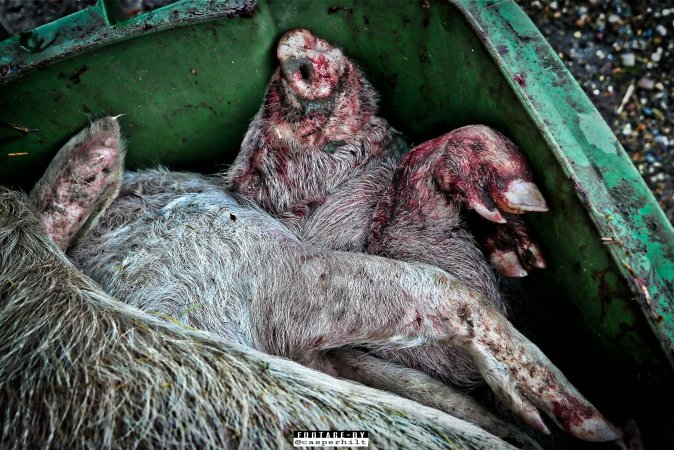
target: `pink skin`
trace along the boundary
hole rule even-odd
[[[295,30],[283,36],[276,50],[281,66],[271,80],[260,119],[260,135],[246,155],[246,141],[229,176],[231,188],[254,198],[270,212],[282,213],[301,204],[321,204],[325,197],[352,174],[346,172],[340,176],[336,173],[334,161],[327,160],[321,149],[335,142],[355,146],[355,155],[348,168],[358,167],[384,159],[395,158],[387,151],[373,99],[368,93],[354,65],[336,48],[305,30]],[[488,127],[468,126],[417,146],[401,163],[399,170],[418,172],[421,179],[434,179],[452,202],[458,200],[490,221],[505,223],[504,213],[519,214],[530,211],[547,211],[547,206],[540,192],[533,182],[529,169],[519,150],[504,136]],[[534,268],[545,268],[545,262],[539,247],[529,236],[525,226],[519,223],[515,239],[504,239],[513,227],[493,227],[493,234],[501,236],[498,247],[484,241],[482,248],[501,275],[521,277]],[[332,176],[323,187],[314,191],[306,188],[307,169],[326,165],[331,166]],[[376,229],[391,211],[381,210],[376,213],[372,239],[377,240]],[[407,195],[413,197],[419,196],[418,186]],[[279,196],[289,196],[288,202],[279,202]],[[430,192],[422,197],[428,198],[434,195]],[[425,209],[433,207],[428,202]]]
[[[372,213],[368,222],[361,225],[370,228],[367,252],[397,259],[431,263],[446,270],[463,282],[484,294],[496,285],[478,263],[473,270],[464,264],[477,260],[479,252],[466,243],[468,236],[451,230],[461,226],[457,219],[461,205],[473,210],[495,225],[486,229],[484,247],[501,273],[511,276],[524,276],[529,268],[546,266],[541,253],[519,220],[506,221],[507,215],[548,209],[522,156],[512,142],[496,131],[484,126],[464,127],[417,146],[403,158],[393,147],[394,140],[390,127],[376,115],[375,94],[353,64],[337,49],[306,30],[292,30],[282,37],[276,52],[281,66],[271,80],[263,107],[251,125],[236,161],[227,176],[227,187],[250,197],[307,239],[320,245],[331,246],[331,235],[314,241],[302,232],[316,223],[334,224],[328,218],[371,205]],[[485,334],[476,337],[471,352],[479,360],[491,361],[479,369],[490,385],[529,424],[543,432],[547,430],[530,399],[554,418],[562,428],[583,439],[592,440],[614,439],[620,433],[566,382],[552,365],[539,359],[539,351],[518,343],[520,337],[490,317],[480,322]],[[376,199],[363,202],[363,190],[350,196],[350,183],[356,183],[375,167],[390,167],[389,188],[369,193]],[[536,386],[527,399],[518,392],[504,390],[499,387],[512,382]],[[483,309],[493,310],[498,294],[492,292],[481,299]],[[506,358],[498,361],[489,359],[494,349]],[[326,146],[340,142],[337,152],[325,151]],[[357,223],[357,218],[345,215],[343,220]],[[421,248],[421,252],[407,253],[410,248]],[[511,381],[502,379],[505,372]]]
[[[245,171],[238,170],[233,182],[236,189],[242,192],[250,192],[250,185],[262,167],[273,162],[278,181],[282,183],[290,190],[296,181],[291,172],[292,149],[298,145],[319,149],[333,140],[342,140],[346,142],[361,131],[363,122],[349,113],[358,107],[356,99],[345,105],[341,105],[332,115],[317,111],[300,121],[286,120],[295,113],[288,105],[296,102],[295,97],[284,92],[289,86],[278,70],[273,77],[265,99],[266,105],[278,105],[278,108],[268,108],[263,112],[269,126],[263,131],[263,139],[250,157]],[[316,99],[315,104],[320,105],[321,99]],[[357,83],[357,79],[351,79],[352,83]]]
[[[281,66],[270,83],[264,107],[253,122],[230,173],[228,187],[249,196],[312,242],[343,250],[328,233],[317,240],[304,230],[318,230],[317,223],[334,230],[334,217],[339,216],[348,224],[358,222],[358,217],[342,213],[372,207],[370,220],[361,224],[369,228],[367,252],[397,259],[430,263],[446,270],[458,279],[482,293],[482,307],[491,310],[499,303],[492,279],[478,262],[474,267],[465,265],[479,261],[479,255],[457,220],[461,204],[489,220],[484,230],[484,247],[501,273],[511,276],[523,276],[533,267],[544,268],[545,262],[538,247],[529,236],[522,222],[510,215],[533,211],[547,211],[547,206],[522,156],[512,142],[496,131],[484,126],[464,127],[418,146],[401,159],[391,129],[377,117],[374,92],[350,61],[331,45],[305,30],[292,30],[282,37],[277,52]],[[528,395],[566,430],[583,439],[604,440],[615,438],[620,433],[566,383],[556,376],[544,376],[558,371],[530,354],[539,352],[515,343],[519,339],[492,319],[483,320],[484,333],[472,351],[476,358],[488,360],[490,351],[509,356],[481,367],[480,372],[500,396],[530,424],[543,432],[547,430],[532,402],[516,392],[507,392],[498,387],[510,383],[500,378],[506,372],[523,383],[537,386]],[[376,199],[363,202],[363,195],[368,192],[358,184],[375,167],[390,167],[389,187],[368,193]],[[325,145],[340,140],[343,145],[337,153],[326,156]],[[417,357],[411,351],[403,359],[418,367],[428,366],[429,360],[413,363]],[[427,353],[441,359],[444,354],[439,347]],[[358,192],[350,195],[351,183],[355,183]],[[316,168],[325,170],[316,177]],[[421,326],[418,316],[412,323]]]
[[[49,172],[53,177],[41,179],[31,192],[32,203],[46,206],[41,212],[44,229],[48,234],[64,251],[78,233],[81,234],[92,226],[98,215],[117,194],[120,188],[121,162],[123,158],[123,148],[120,141],[120,132],[116,117],[110,117],[98,121],[71,139],[57,157],[69,164],[53,164],[63,169],[58,172]]]
[[[530,211],[547,211],[547,205],[542,195],[533,182],[530,171],[522,155],[511,141],[493,129],[483,126],[466,126],[415,147],[401,164],[410,166],[417,171],[424,164],[443,191],[454,195],[468,207],[487,219],[499,223],[507,222],[501,212],[517,214]]]
[[[387,132],[387,124],[381,119],[374,117],[376,105],[368,95],[351,95],[364,90],[363,81],[355,67],[339,50],[308,32],[300,30],[295,33],[287,33],[280,41],[277,52],[281,67],[273,76],[266,94],[263,108],[259,113],[244,141],[241,152],[227,176],[229,188],[253,198],[267,210],[274,213],[282,213],[298,204],[321,203],[327,193],[349,178],[353,169],[380,157],[383,150],[382,136]],[[332,175],[316,182],[321,186],[313,190],[307,186],[308,169],[313,167],[322,167]]]
[[[466,126],[424,143],[414,148],[404,157],[397,170],[394,183],[380,202],[372,227],[372,239],[378,241],[383,230],[396,213],[393,209],[404,210],[407,214],[414,213],[419,224],[440,215],[442,210],[458,202],[489,220],[488,224],[479,224],[482,234],[478,233],[483,249],[496,269],[503,275],[511,277],[523,277],[533,268],[544,269],[546,264],[540,248],[530,236],[523,222],[514,215],[530,211],[546,211],[548,206],[534,183],[529,169],[520,152],[511,141],[491,128],[480,126]]]

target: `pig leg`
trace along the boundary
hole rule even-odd
[[[604,418],[568,381],[537,347],[522,335],[493,307],[478,293],[440,269],[422,264],[412,264],[365,255],[319,250],[311,247],[309,253],[285,259],[285,264],[272,260],[268,262],[277,268],[275,281],[268,286],[275,294],[272,309],[266,301],[263,309],[254,313],[264,318],[262,334],[271,337],[267,344],[281,346],[272,350],[303,361],[314,353],[346,345],[361,345],[393,348],[412,347],[424,342],[461,347],[473,358],[481,374],[497,395],[530,425],[543,432],[548,432],[536,408],[543,410],[563,429],[582,439],[594,441],[614,440],[620,436],[620,432]],[[290,287],[286,281],[291,274],[303,274]],[[302,295],[293,294],[289,289],[301,289]]]
[[[536,347],[519,333],[483,298],[483,294],[469,288],[459,280],[431,266],[411,264],[359,254],[334,252],[305,245],[283,227],[271,225],[269,216],[249,207],[234,205],[228,194],[210,193],[192,194],[172,199],[153,216],[153,226],[148,228],[156,245],[200,251],[196,254],[208,255],[213,249],[229,249],[237,254],[222,260],[217,274],[246,273],[246,289],[225,289],[217,306],[224,307],[223,301],[244,291],[252,338],[258,348],[303,362],[313,359],[311,354],[346,345],[377,345],[383,347],[411,347],[424,342],[463,348],[474,360],[480,372],[492,389],[529,423],[541,430],[546,429],[535,406],[551,415],[563,428],[584,439],[597,440],[613,439],[619,434],[570,384]],[[172,282],[193,283],[193,278],[175,276],[176,272],[170,270]],[[200,261],[213,270],[212,257]],[[163,289],[165,296],[175,291]],[[195,273],[206,271],[198,267]],[[239,208],[234,215],[231,208]],[[240,269],[232,272],[227,267]]]
[[[467,286],[481,293],[483,300],[504,313],[505,308],[494,272],[488,265],[470,233],[466,231],[460,217],[460,205],[452,201],[440,191],[426,173],[414,173],[414,177],[409,176],[406,170],[400,169],[395,172],[393,180],[387,191],[381,197],[377,206],[366,248],[368,253],[405,261],[427,263],[447,271]],[[470,387],[481,381],[481,377],[469,355],[459,349],[433,345],[429,345],[422,348],[404,349],[375,349],[378,357],[423,371],[436,378],[459,386]]]
[[[466,126],[415,147],[405,157],[397,169],[393,187],[381,202],[373,228],[374,238],[386,226],[391,216],[405,213],[395,202],[412,203],[406,206],[421,210],[424,206],[415,204],[432,198],[431,204],[440,201],[440,196],[445,197],[449,203],[465,206],[489,221],[500,224],[507,224],[505,213],[520,214],[531,211],[547,211],[547,205],[533,180],[525,160],[513,143],[497,131],[484,126]],[[494,227],[496,231],[487,234],[501,236],[500,243],[509,245],[495,249],[489,244],[483,246],[501,274],[527,275],[525,268],[545,267],[542,253],[521,222],[517,222],[514,232],[512,227]],[[502,239],[506,234],[513,234],[513,239]],[[423,195],[412,199],[411,195]],[[492,258],[491,251],[497,253]]]
[[[467,179],[472,165],[458,157],[467,153],[463,147],[473,141],[467,138],[474,134],[490,136],[495,133],[484,127],[466,127],[413,149],[395,171],[389,188],[381,197],[376,209],[367,244],[368,253],[406,261],[419,261],[442,268],[473,289],[481,293],[484,300],[505,312],[504,306],[495,276],[461,219],[461,197],[447,195],[447,191],[439,188],[453,163],[466,165],[465,186],[473,187],[467,183],[475,181],[479,187],[485,176],[473,172],[474,180]],[[470,359],[460,353],[436,346],[428,346],[422,349],[379,351],[379,356],[421,370],[441,380],[468,387],[477,381]],[[504,224],[478,220],[476,230],[483,230],[483,247],[500,271],[513,275],[525,275],[526,271],[519,262],[519,249],[530,249],[526,254],[541,255],[536,245],[526,245],[531,242],[523,226],[516,216],[507,215],[512,221]],[[522,171],[524,179],[529,180],[530,176],[524,162],[512,145],[505,143],[503,148],[512,152],[517,166],[509,176],[515,177]],[[512,235],[518,236],[519,246],[513,243]],[[518,234],[510,234],[511,227],[519,230]],[[452,151],[458,152],[459,156],[451,155]]]
[[[442,411],[472,423],[493,434],[524,449],[541,449],[540,445],[524,432],[497,417],[469,395],[422,372],[377,358],[366,352],[353,349],[344,348],[328,352],[328,357],[337,371],[338,376],[363,383],[368,386],[390,392]]]
[[[487,255],[492,265],[501,275],[509,277],[525,277],[532,268],[542,269],[547,266],[539,245],[532,237],[521,217],[513,214],[503,213],[506,223],[487,222],[476,218],[476,214],[469,218],[469,225],[483,253]]]
[[[119,125],[115,117],[105,117],[93,123],[71,139],[63,146],[51,162],[43,177],[37,182],[30,194],[30,200],[41,216],[43,225],[47,233],[61,249],[65,250],[73,241],[82,237],[94,226],[97,220],[118,194],[122,180],[124,152]]]
[[[505,222],[502,212],[517,214],[534,211],[542,212],[547,211],[547,204],[533,181],[531,173],[519,149],[507,138],[500,133],[488,127],[478,125],[463,127],[419,146],[414,151],[419,153],[422,158],[430,152],[441,152],[440,166],[436,174],[436,180],[446,193],[457,195],[468,207],[489,220],[499,223]]]
[[[489,312],[487,322],[482,323],[493,335],[493,344],[511,346],[514,335],[519,340],[521,336],[506,320],[497,308],[502,303],[495,278],[469,234],[463,229],[460,219],[460,205],[443,191],[437,188],[439,181],[428,176],[430,167],[425,164],[429,161],[411,153],[405,159],[395,175],[391,186],[379,203],[369,239],[368,252],[401,260],[426,262],[446,270],[459,281],[480,294],[476,300],[476,310],[482,309]],[[516,396],[506,402],[527,421],[543,431],[545,426],[526,411],[532,411],[530,402],[536,403],[551,401],[548,412],[560,412],[567,407],[559,408],[562,404],[570,407],[576,412],[569,414],[561,413],[568,418],[559,422],[566,430],[574,428],[572,416],[584,415],[584,407],[574,408],[575,400],[551,400],[545,386],[548,373],[546,367],[549,363],[533,363],[529,356],[523,357],[527,362],[521,365],[510,358],[520,352],[529,352],[516,343],[514,348],[502,349],[510,363],[503,360],[494,366],[495,359],[488,363],[489,369],[482,364],[492,357],[485,354],[477,358],[474,348],[468,350],[488,384],[502,397],[507,392],[493,385],[494,377],[504,375],[496,366],[504,367],[513,362],[521,372],[527,367],[532,369],[528,377],[530,382],[538,386],[538,392],[530,391],[522,396],[522,390],[516,389]],[[432,345],[419,349],[393,350],[389,349],[377,350],[377,356],[425,371],[442,379],[451,378],[457,370],[453,367],[445,368],[435,361],[443,357],[442,347]],[[592,433],[581,432],[576,435],[592,440]],[[507,324],[508,331],[500,326],[492,326],[495,322]],[[543,355],[532,343],[532,353]],[[455,365],[460,371],[463,361],[458,359]],[[439,166],[441,162],[435,161],[431,166]],[[511,382],[503,379],[504,387]],[[419,165],[412,164],[419,158]]]
[[[40,220],[20,194],[0,188],[0,428],[0,448],[209,448],[228,449],[243,448],[268,449],[291,448],[293,430],[370,430],[370,444],[377,448],[437,449],[442,448],[513,448],[502,441],[472,425],[434,410],[387,393],[332,378],[289,361],[227,343],[215,335],[190,331],[168,324],[112,299],[91,280],[78,271],[41,228]]]

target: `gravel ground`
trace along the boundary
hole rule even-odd
[[[670,220],[674,224],[674,115],[672,109],[674,105],[674,1],[642,0],[623,1],[615,0],[591,0],[582,2],[541,0],[518,0],[518,4],[524,9],[559,55],[610,126],[629,155]]]
[[[644,0],[590,0],[581,2],[558,0],[516,0],[532,19],[559,55],[615,133],[669,218],[674,224],[674,115],[671,110],[674,98],[674,1]],[[20,0],[0,0],[0,23],[11,33],[21,32],[93,4],[96,0],[60,0],[42,1]],[[131,13],[146,11],[176,0],[122,0],[125,9]]]

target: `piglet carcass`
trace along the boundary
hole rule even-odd
[[[500,272],[520,276],[545,262],[515,213],[544,210],[546,206],[520,154],[509,140],[494,130],[482,126],[465,127],[414,148],[404,157],[405,144],[383,119],[376,116],[376,94],[357,68],[336,48],[305,30],[294,30],[283,37],[277,49],[281,66],[272,79],[263,106],[253,122],[233,167],[223,176],[211,177],[158,170],[126,174],[121,180],[122,152],[116,120],[102,119],[68,143],[30,195],[50,236],[65,249],[78,236],[69,253],[78,266],[111,295],[150,313],[218,334],[229,341],[288,358],[332,374],[351,377],[463,417],[500,434],[499,420],[483,414],[475,402],[436,380],[472,385],[478,377],[484,378],[501,399],[537,430],[548,430],[536,409],[542,409],[566,430],[585,440],[615,440],[620,434],[503,315],[503,305],[493,273],[461,220],[462,204],[494,223],[483,246]],[[413,382],[386,382],[403,374]],[[365,357],[370,370],[358,371]],[[366,255],[364,251],[396,260]]]
[[[369,430],[372,448],[513,448],[474,426],[433,409],[373,389],[338,380],[283,359],[273,357],[213,336],[163,321],[112,299],[71,263],[44,232],[39,218],[23,196],[0,187],[0,430],[0,446],[4,449],[50,449],[189,448],[212,449],[244,448],[267,449],[291,448],[293,431],[310,430]]]

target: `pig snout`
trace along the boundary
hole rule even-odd
[[[307,30],[301,29],[295,29],[286,33],[279,42],[277,49],[277,56],[279,60],[283,78],[294,95],[300,100],[322,100],[332,96],[335,92],[343,73],[345,58],[340,49],[334,47],[324,40],[317,37]]]

